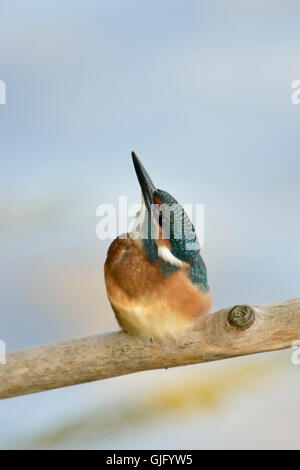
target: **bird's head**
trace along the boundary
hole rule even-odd
[[[135,230],[131,233],[131,237],[145,242],[141,245],[146,251],[150,260],[152,261],[159,257],[172,266],[183,267],[192,264],[199,256],[200,246],[192,223],[182,207],[172,195],[165,191],[156,188],[150,177],[139,159],[133,151],[132,157],[136,173],[142,192],[142,203],[135,222]]]

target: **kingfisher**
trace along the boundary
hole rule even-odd
[[[132,151],[132,158],[135,170],[142,191],[142,202],[131,231],[116,238],[109,247],[104,269],[107,294],[117,320],[122,329],[145,340],[160,342],[172,338],[176,340],[196,322],[199,316],[209,312],[212,305],[212,297],[208,284],[206,266],[200,254],[200,245],[193,225],[183,208],[172,195],[165,191],[156,188],[136,154]]]

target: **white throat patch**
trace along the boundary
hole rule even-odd
[[[175,266],[181,268],[182,268],[188,265],[187,264],[174,256],[168,248],[164,246],[158,246],[158,256],[166,262],[167,262],[173,266]]]

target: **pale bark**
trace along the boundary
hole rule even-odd
[[[9,353],[6,359],[6,364],[0,365],[0,398],[6,398],[113,377],[145,370],[166,368],[218,360],[228,358],[282,349],[291,347],[293,342],[300,339],[300,298],[283,302],[254,306],[237,306],[234,310],[226,308],[200,318],[196,325],[177,341],[173,340],[163,343],[144,342],[123,332],[117,332],[34,347]]]

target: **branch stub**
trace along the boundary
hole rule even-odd
[[[233,327],[243,330],[248,328],[254,323],[255,319],[255,311],[248,305],[235,305],[230,311],[228,315],[228,323]]]

